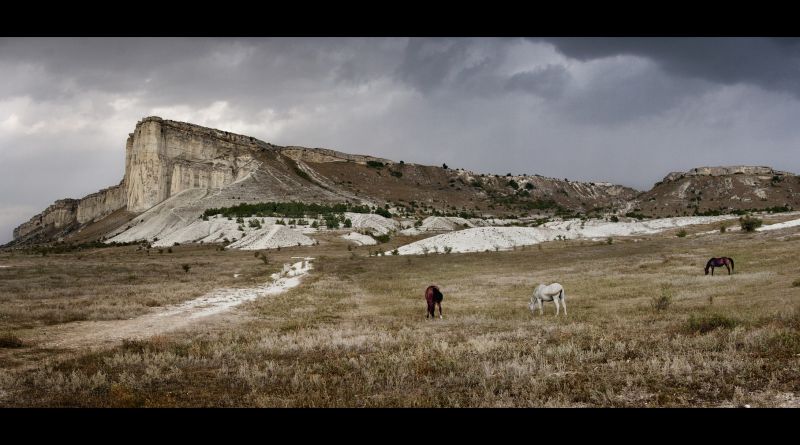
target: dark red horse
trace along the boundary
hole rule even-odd
[[[734,262],[732,258],[728,257],[721,257],[717,258],[711,258],[707,263],[705,267],[705,275],[708,275],[710,267],[712,276],[714,275],[714,267],[720,267],[724,265],[728,271],[729,275],[730,275],[734,268]]]
[[[426,319],[430,316],[431,318],[435,318],[435,307],[438,303],[440,318],[442,320],[442,311],[441,302],[443,299],[443,295],[437,286],[432,285],[425,289],[425,298],[427,302],[427,308]]]

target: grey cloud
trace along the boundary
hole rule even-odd
[[[566,68],[560,65],[551,65],[535,70],[516,73],[507,80],[506,87],[509,90],[516,90],[528,92],[545,98],[552,99],[560,97],[570,79],[570,75]]]
[[[551,43],[566,56],[583,61],[626,54],[649,58],[656,62],[667,72],[674,75],[698,78],[717,83],[730,84],[741,82],[753,84],[769,90],[787,91],[800,97],[800,39],[790,38],[585,38],[551,38],[542,40]]]

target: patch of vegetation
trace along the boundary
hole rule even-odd
[[[797,279],[793,281],[792,284],[793,287],[800,287],[800,279]]]
[[[391,176],[393,176],[399,178],[403,176],[403,173],[399,171],[392,171],[390,172]]]
[[[389,241],[390,239],[390,235],[388,234],[378,235],[374,235],[373,233],[372,237],[377,241],[380,243],[385,243]]]
[[[379,161],[375,161],[369,160],[371,161],[367,161],[366,164],[368,167],[377,169],[381,169],[384,167],[384,163],[383,163]]]
[[[763,221],[761,219],[749,216],[739,218],[741,229],[746,232],[753,232],[759,227],[763,225]]]
[[[687,236],[687,232],[685,229],[681,229],[681,230],[677,232],[676,236],[682,238]]]
[[[293,169],[296,174],[302,178],[310,182],[314,182],[310,176],[306,172],[302,170],[297,166],[295,165]]]
[[[690,333],[706,333],[719,328],[732,328],[740,324],[737,320],[719,314],[701,315],[696,315],[692,314],[685,325],[685,330]]]
[[[374,213],[382,216],[386,218],[391,218],[392,216],[390,212],[386,209],[378,207],[378,208],[375,209]]]
[[[526,183],[525,185],[525,189],[530,190],[534,189],[536,187],[531,183]]]
[[[339,227],[339,222],[338,218],[334,215],[325,215],[324,217],[325,225],[330,229],[334,229]]]
[[[640,213],[634,212],[627,212],[625,215],[626,217],[633,218],[640,220],[648,218],[648,217]]]
[[[619,222],[619,218],[615,215],[613,215],[610,217],[610,221],[613,222]]]
[[[661,291],[660,296],[654,297],[651,301],[651,305],[655,311],[662,311],[666,310],[671,306],[673,299],[674,293],[672,287],[669,285],[661,285]]]
[[[513,180],[509,180],[506,185],[516,190],[519,189],[519,185],[516,181],[512,179]]]
[[[191,268],[192,267],[188,264],[182,264],[182,268],[186,274],[187,273],[188,273]]]
[[[252,204],[243,203],[236,206],[217,208],[211,208],[204,211],[204,215],[211,216],[220,214],[224,217],[247,217],[251,216],[268,217],[278,217],[301,218],[310,215],[316,216],[322,214],[340,213],[347,212],[368,214],[372,212],[367,205],[358,205],[347,203],[329,205],[310,203],[293,202],[268,202]]]
[[[138,241],[126,242],[122,243],[118,242],[114,242],[106,243],[98,240],[90,242],[76,244],[76,243],[57,242],[50,245],[42,245],[36,246],[23,250],[24,253],[46,256],[48,254],[55,254],[68,253],[88,249],[105,248],[127,246],[136,245],[140,245],[149,247],[149,243]]]

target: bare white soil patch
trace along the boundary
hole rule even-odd
[[[285,225],[275,225],[256,230],[246,235],[242,239],[227,246],[229,248],[248,250],[256,250],[303,245],[308,246],[315,244],[313,240],[300,232],[286,227]]]
[[[361,234],[356,232],[352,232],[346,235],[342,235],[341,237],[358,245],[373,245],[378,244],[376,240],[370,236]]]
[[[345,218],[350,219],[352,224],[352,229],[360,229],[367,230],[377,235],[387,234],[400,228],[399,222],[376,214],[368,214],[345,212]]]
[[[400,255],[432,253],[444,253],[448,248],[453,252],[469,252],[507,250],[526,245],[530,245],[561,238],[574,239],[584,238],[599,240],[614,236],[624,236],[653,234],[669,229],[698,224],[706,224],[736,218],[738,216],[727,216],[695,217],[681,217],[617,223],[598,220],[570,220],[547,223],[538,227],[489,227],[471,228],[439,235],[409,244],[398,249]],[[438,225],[441,221],[431,222]]]
[[[763,226],[756,229],[758,231],[765,231],[776,230],[793,227],[800,226],[800,219],[791,220],[779,223],[768,225]]]

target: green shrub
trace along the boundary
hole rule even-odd
[[[392,216],[390,212],[386,209],[378,207],[378,208],[375,209],[374,213],[382,216],[386,218],[391,218]]]
[[[746,232],[754,232],[758,227],[762,226],[763,222],[762,220],[754,217],[748,216],[744,216],[739,219],[742,230]]]
[[[619,222],[619,218],[615,215],[612,215],[610,219],[611,222]]]
[[[191,268],[192,267],[188,264],[182,264],[182,267],[185,273],[188,273]]]
[[[800,287],[800,279],[797,279],[793,281],[792,286],[795,287]]]
[[[385,234],[381,235],[372,235],[372,237],[376,240],[381,243],[385,243],[389,241],[390,239],[390,235],[388,234]]]
[[[351,228],[352,226],[352,221],[348,218],[344,220],[344,227],[347,228]]]
[[[687,233],[685,229],[681,229],[677,234],[676,236],[682,238],[687,236]]]

